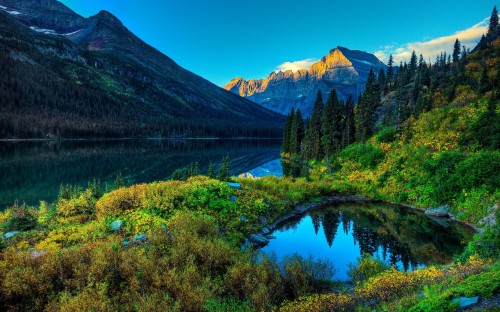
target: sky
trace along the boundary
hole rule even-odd
[[[393,54],[397,63],[408,58],[412,51],[434,61],[436,54],[444,50],[451,50],[456,37],[467,46],[473,47],[487,30],[487,22],[493,8],[497,3],[493,0],[432,0],[410,1],[384,0],[251,0],[247,1],[235,0],[59,0],[79,14],[87,17],[106,9],[117,16],[125,26],[143,40],[170,57],[180,65],[220,86],[224,86],[233,78],[257,79],[266,77],[273,71],[306,68],[337,46],[373,53],[386,63],[389,54]]]

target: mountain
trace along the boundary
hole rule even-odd
[[[111,13],[103,11],[89,18],[83,18],[56,0],[0,0],[0,95],[0,138],[53,137],[104,137],[149,136],[279,136],[284,122],[284,117],[223,89],[177,65],[174,61],[146,43],[132,33]]]
[[[322,92],[324,97],[335,87],[338,97],[345,100],[351,95],[355,98],[363,91],[370,69],[373,68],[377,74],[381,68],[387,68],[376,56],[362,51],[352,50],[342,47],[337,47],[319,61],[311,66],[308,70],[272,72],[267,78],[258,80],[245,80],[240,77],[231,80],[224,88],[249,99],[269,109],[286,115],[292,108],[300,108],[305,117],[310,115],[318,90]]]

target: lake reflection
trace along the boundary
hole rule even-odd
[[[391,205],[379,204],[360,204],[356,203],[333,206],[314,210],[298,219],[292,220],[282,225],[281,229],[272,234],[277,238],[272,240],[268,245],[261,250],[267,253],[275,253],[280,262],[287,255],[296,253],[304,257],[311,255],[317,258],[328,259],[333,262],[335,269],[334,279],[348,280],[347,271],[349,263],[354,263],[361,253],[367,253],[377,256],[386,262],[404,270],[410,270],[430,264],[442,264],[449,263],[454,255],[462,252],[474,233],[471,229],[457,223],[436,222],[428,218],[421,213]]]
[[[53,141],[31,142],[0,142],[0,210],[13,204],[16,200],[20,203],[38,204],[39,200],[52,201],[57,197],[59,186],[63,184],[86,186],[88,182],[96,178],[104,184],[113,182],[118,174],[122,175],[127,184],[156,181],[169,179],[175,169],[187,166],[191,163],[198,162],[201,173],[205,173],[211,160],[217,169],[223,157],[229,153],[231,160],[231,174],[235,175],[252,170],[257,170],[261,165],[269,163],[279,158],[281,140],[113,140],[111,141]]]

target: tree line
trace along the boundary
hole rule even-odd
[[[480,68],[468,69],[475,71],[475,75],[468,74],[466,69],[471,51],[464,46],[456,38],[451,55],[444,52],[437,56],[434,63],[425,60],[424,56],[413,51],[409,63],[401,62],[399,66],[394,66],[394,57],[390,55],[386,70],[381,69],[378,75],[371,68],[364,91],[358,98],[358,103],[354,103],[352,95],[345,101],[338,99],[335,89],[331,90],[325,104],[319,91],[310,117],[304,121],[300,109],[291,111],[287,117],[283,135],[282,152],[291,155],[299,155],[304,158],[318,160],[333,156],[352,143],[365,141],[383,128],[390,128],[397,133],[402,131],[407,120],[418,118],[420,114],[449,104],[463,105],[477,94],[492,92],[491,105],[484,120],[499,120],[495,110],[498,105],[499,94],[497,89],[500,84],[500,72],[498,68],[494,77],[488,73],[488,67],[485,61],[480,62]],[[495,6],[492,13],[487,34],[482,37],[478,45],[473,51],[479,51],[478,57],[485,59],[485,53],[496,53],[491,43],[499,37],[498,14]],[[480,129],[489,138],[493,138],[485,144],[495,148],[499,146],[490,124]]]

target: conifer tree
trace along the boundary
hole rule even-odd
[[[293,117],[291,129],[290,140],[290,147],[289,149],[291,154],[299,154],[301,151],[302,142],[304,138],[304,123],[302,115],[300,109],[297,109],[297,111]]]
[[[487,35],[487,37],[491,40],[496,39],[499,35],[499,25],[498,12],[496,6],[494,6],[490,19],[489,24]]]
[[[335,88],[330,93],[329,97],[323,110],[323,114],[321,120],[321,126],[322,132],[321,141],[323,149],[325,156],[331,156],[341,150],[342,146],[343,126],[342,122],[343,116],[343,106],[340,105]]]
[[[378,83],[380,87],[382,94],[386,94],[388,91],[386,80],[387,80],[384,70],[381,68],[378,75]]]
[[[459,61],[461,49],[461,45],[459,40],[457,38],[454,44],[454,48],[453,50],[452,59],[453,63],[457,63]]]
[[[409,68],[409,77],[410,79],[413,78],[416,72],[417,66],[417,58],[415,50],[413,50],[410,61]]]
[[[228,153],[222,160],[221,166],[218,173],[217,179],[221,181],[228,181],[230,177],[230,158]]]
[[[214,170],[213,163],[214,162],[210,161],[207,172],[208,177],[214,179],[216,178],[215,172]]]
[[[389,60],[387,66],[388,66],[387,75],[387,80],[389,87],[389,89],[394,80],[394,71],[393,64],[394,62],[392,54],[390,54]]]
[[[321,140],[321,118],[323,110],[323,101],[322,96],[319,90],[314,105],[313,110],[306,127],[305,134],[304,142],[307,147],[306,151],[304,156],[308,159],[321,159],[323,155],[322,151]]]
[[[350,95],[345,105],[343,123],[343,148],[355,142],[355,126],[354,105],[354,101],[352,95]]]
[[[291,144],[291,133],[292,135],[291,129],[293,121],[295,115],[294,108],[292,108],[291,112],[288,114],[285,125],[283,135],[283,140],[282,147],[281,151],[284,153],[289,153],[291,152],[290,148]]]

